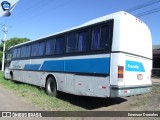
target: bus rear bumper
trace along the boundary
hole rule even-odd
[[[151,85],[146,85],[142,86],[126,86],[122,87],[118,86],[111,86],[110,89],[110,97],[117,97],[130,96],[142,94],[147,93],[151,91],[152,87]]]

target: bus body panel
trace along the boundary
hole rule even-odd
[[[122,14],[123,15],[117,16],[117,19],[114,19],[114,27],[111,58],[111,67],[112,65],[110,72],[110,85],[111,97],[128,96],[132,95],[141,94],[148,92],[151,90],[151,84],[152,86],[151,79],[152,59],[152,42],[151,35],[150,31],[146,25],[137,18],[134,17],[129,14]],[[123,78],[118,78],[118,68],[119,66],[123,68]]]
[[[87,96],[102,97],[109,97],[110,92],[109,91],[109,77],[104,77],[88,76],[88,77],[80,75],[76,75],[75,80],[75,89],[77,93],[75,94],[80,95]]]
[[[6,68],[6,71],[9,71],[9,69],[12,71],[14,76],[13,79],[14,80],[34,85],[42,87],[45,87],[46,79],[48,75],[52,75],[54,76],[57,83],[57,90],[60,91],[77,95],[89,96],[102,97],[109,97],[110,92],[109,91],[109,81],[110,55],[108,54],[103,54],[99,55],[78,56],[74,57],[66,57],[56,58],[53,60],[52,58],[42,59],[21,60],[16,60],[11,62],[10,68]],[[101,69],[104,65],[105,69]],[[74,64],[74,68],[72,67],[73,65],[71,64]],[[10,77],[6,76],[4,77],[8,78]],[[85,72],[84,71],[83,73],[84,69],[86,69]],[[56,69],[57,71],[54,70]]]
[[[72,31],[76,30],[78,36],[79,31],[83,31],[88,28],[90,32],[90,37],[92,37],[91,30],[95,27],[94,24],[101,26],[100,29],[107,27],[106,26],[110,29],[103,29],[103,31],[109,31],[110,37],[106,37],[106,39],[113,39],[105,45],[111,45],[97,51],[90,48],[90,51],[84,52],[79,52],[69,55],[67,52],[60,56],[56,55],[44,56],[39,58],[33,57],[26,58],[22,59],[16,59],[12,60],[10,66],[6,67],[5,74],[5,78],[11,79],[11,72],[13,72],[13,80],[15,80],[35,85],[42,87],[45,87],[46,81],[48,76],[51,75],[55,78],[57,85],[57,90],[60,91],[77,95],[89,96],[102,97],[115,97],[128,96],[145,93],[151,91],[151,80],[150,75],[152,67],[152,53],[151,34],[148,28],[145,24],[135,17],[127,13],[122,11],[117,13],[102,17],[88,22],[72,29],[69,29],[50,36],[39,39],[40,41],[44,41],[49,38],[53,36],[55,37],[61,35],[66,36]],[[13,47],[10,49],[18,48],[18,46],[22,46],[30,44],[33,44],[31,40],[30,42],[20,44]],[[91,47],[92,42],[90,41],[90,47]],[[82,44],[81,42],[76,44]],[[98,47],[95,44],[94,47]],[[34,42],[39,42],[37,40]]]
[[[152,42],[151,33],[148,27],[141,21],[137,18],[127,13],[126,14],[122,13],[120,13],[121,15],[115,17],[114,22],[113,36],[112,45],[112,51],[120,51],[130,53],[144,57],[146,57],[152,59]]]
[[[151,82],[151,74],[152,64],[152,60],[144,58],[131,55],[124,55],[125,59],[126,59],[125,62],[124,66],[125,70],[124,75],[125,86],[132,85],[149,85],[153,84]]]
[[[5,76],[4,74],[5,78],[6,79],[12,79],[10,74],[11,70],[7,67],[5,67]]]
[[[152,60],[151,60],[144,58],[126,54],[122,53],[114,53],[110,55],[112,56],[111,63],[111,67],[112,65],[110,76],[110,97],[130,96],[133,95],[146,93],[150,91],[151,91],[151,87],[152,83],[151,80],[151,76]],[[123,74],[123,78],[118,78],[118,66],[123,66],[124,70]]]

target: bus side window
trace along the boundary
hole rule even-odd
[[[16,58],[17,53],[17,49],[14,49],[13,52],[13,58]]]
[[[9,53],[8,52],[6,60],[9,61],[13,60],[12,59],[12,55],[13,54]]]
[[[75,33],[74,33],[67,35],[67,42],[66,53],[72,53],[76,52],[77,38]]]
[[[26,53],[25,57],[30,57],[31,47],[30,45],[26,47]]]
[[[18,48],[17,51],[17,58],[20,58],[21,48]]]
[[[5,56],[7,61],[11,61],[13,57],[13,49],[12,49],[7,52],[7,56]]]
[[[35,43],[32,45],[31,56],[38,56],[39,47],[39,43]]]
[[[45,42],[41,42],[39,45],[39,51],[38,55],[41,56],[45,55],[44,54],[45,48]]]
[[[97,29],[93,29],[92,34],[92,40],[91,49],[94,50],[95,50],[99,49],[100,45],[99,46],[100,42],[100,28],[95,28]]]
[[[64,50],[65,46],[65,38],[63,37],[59,37],[61,38],[57,38],[56,40],[55,53],[56,54],[63,54],[65,49]]]
[[[46,44],[46,48],[45,55],[53,55],[54,54],[55,44],[55,39],[51,39],[47,41]]]
[[[89,45],[90,47],[89,42],[89,31],[83,31],[85,32],[80,32],[78,35],[78,52],[82,52],[90,50],[89,49]]]
[[[108,47],[109,43],[109,26],[104,26],[102,27],[101,28],[101,39],[100,48],[102,49],[106,49]]]
[[[21,58],[25,57],[26,51],[26,46],[23,46],[21,49]]]

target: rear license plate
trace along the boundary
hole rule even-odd
[[[138,80],[143,80],[143,74],[138,74],[137,77]]]

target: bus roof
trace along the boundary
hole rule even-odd
[[[121,11],[119,12],[113,13],[108,15],[97,18],[89,21],[81,25],[68,29],[58,32],[57,32],[53,34],[42,37],[37,39],[22,43],[14,46],[10,47],[10,49],[16,47],[30,43],[41,40],[47,38],[51,37],[55,35],[61,34],[65,32],[69,32],[69,31],[77,29],[83,27],[98,23],[98,22],[102,22],[107,20],[112,19],[116,16],[120,15],[121,14],[125,14],[123,13],[127,14],[126,13],[125,11]]]

